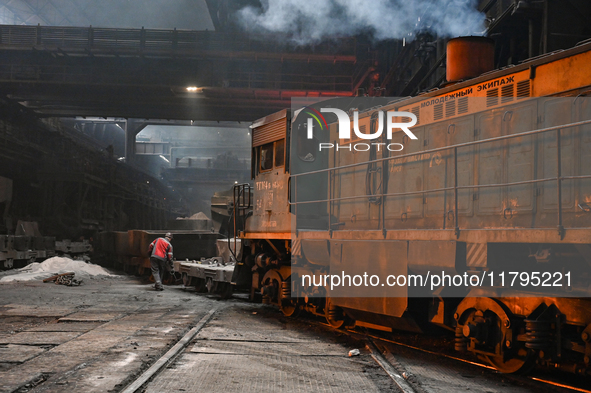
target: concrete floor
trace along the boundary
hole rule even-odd
[[[148,384],[146,392],[177,391],[238,392],[247,391],[328,391],[356,391],[363,392],[396,391],[389,377],[375,363],[365,350],[360,357],[348,358],[351,345],[334,342],[328,333],[320,334],[312,327],[300,322],[286,324],[286,319],[274,308],[237,299],[223,301],[183,290],[180,286],[168,286],[164,292],[155,292],[149,284],[130,277],[88,280],[79,288],[36,282],[0,284],[0,392],[117,392],[134,380],[175,343],[204,315],[215,306],[219,310],[173,363]]]
[[[163,392],[396,392],[400,391],[389,376],[379,367],[365,347],[364,334],[352,335],[326,328],[308,319],[285,318],[276,307],[246,302],[246,294],[226,300],[202,295],[178,286],[167,286],[164,292],[155,292],[150,284],[135,277],[119,276],[115,278],[88,280],[79,287],[68,287],[40,282],[0,283],[0,392],[119,392],[134,381],[176,343],[212,309],[218,310],[182,351],[138,392],[156,393]],[[404,375],[417,393],[437,393],[450,391],[536,393],[560,391],[557,387],[532,382],[528,379],[510,378],[491,371],[402,347],[390,346],[390,362],[400,375]],[[431,340],[419,340],[423,344],[413,344],[414,335],[400,333],[397,339],[421,347]],[[355,348],[361,349],[361,356],[347,357],[348,351]],[[445,344],[433,344],[432,352],[445,351]]]
[[[170,288],[162,292],[154,292],[150,284],[140,282],[133,278],[123,278],[89,280],[79,287],[68,287],[38,282],[0,284],[0,392],[27,391],[37,385],[36,391],[73,391],[100,392],[117,391],[137,374],[155,360],[183,335],[186,330],[216,301]]]
[[[335,338],[302,323],[287,321],[275,314],[271,308],[244,303],[238,303],[220,311],[202,330],[175,363],[155,378],[146,391],[148,393],[179,391],[198,392],[340,392],[379,392],[398,391],[383,370],[372,360],[367,351],[362,350],[362,356],[348,357],[348,351],[353,348],[346,343],[335,342]]]

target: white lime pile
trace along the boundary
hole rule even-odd
[[[41,280],[52,276],[58,274],[70,272],[74,272],[76,280],[81,280],[100,277],[101,276],[115,276],[105,269],[98,265],[87,263],[86,262],[63,257],[54,257],[48,259],[41,263],[33,263],[28,265],[23,268],[19,269],[20,273],[6,276],[1,279],[0,282],[27,281]]]
[[[209,220],[209,218],[205,213],[201,212],[197,213],[192,215],[193,216],[187,217],[177,217],[176,220]]]

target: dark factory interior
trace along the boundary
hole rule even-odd
[[[121,25],[113,26],[115,16],[92,1],[51,1],[41,7],[33,0],[7,1],[2,7],[0,84],[2,144],[0,175],[12,183],[12,189],[3,189],[1,233],[12,233],[18,220],[37,221],[43,234],[64,238],[86,237],[99,230],[158,229],[177,215],[188,216],[208,208],[204,203],[183,203],[190,196],[206,202],[212,193],[248,179],[249,174],[241,170],[248,146],[247,132],[249,123],[274,111],[289,107],[293,97],[344,97],[358,95],[400,97],[414,95],[440,87],[445,81],[445,44],[448,37],[440,37],[429,28],[428,13],[408,37],[378,40],[365,30],[352,35],[300,43],[291,40],[288,32],[283,35],[248,30],[238,21],[237,13],[246,6],[261,7],[257,1],[206,1],[211,29],[190,29],[185,17],[179,29],[148,19],[156,28],[144,27],[133,21],[121,21]],[[584,0],[551,1],[480,0],[477,9],[486,14],[486,29],[483,34],[495,40],[495,68],[509,67],[530,58],[570,47],[591,37],[591,6]],[[244,137],[217,151],[235,157],[236,163],[219,170],[212,165],[201,169],[173,160],[171,150],[183,144],[180,139],[155,144],[136,138],[145,127],[192,126],[195,133],[243,129]],[[214,161],[224,158],[197,150],[196,154]],[[204,190],[204,195],[185,194],[192,188]],[[188,86],[198,87],[198,92],[187,91]]]
[[[53,257],[69,257],[117,271],[122,278],[87,279],[79,289],[45,285],[46,280],[71,287],[82,284],[64,271],[19,288],[16,280],[0,284],[0,392],[107,391],[111,392],[210,391],[272,391],[368,391],[437,392],[467,390],[494,392],[588,391],[591,368],[591,250],[591,161],[589,131],[591,63],[591,2],[587,0],[108,0],[0,0],[0,281]],[[388,296],[329,293],[327,281],[304,285],[304,274],[326,273],[349,264],[429,278],[437,269],[492,278],[489,286],[456,290],[445,284],[411,290],[404,282]],[[338,153],[341,117],[322,117],[319,103],[343,100],[346,120],[363,112],[363,133],[373,135],[386,107],[414,116],[419,142],[400,154],[368,147],[345,158]],[[523,262],[527,269],[552,268],[569,279],[565,296],[499,286],[493,280],[494,268],[509,270]],[[264,355],[247,352],[253,343],[264,343],[265,366],[237,365],[234,354]],[[325,134],[319,145],[300,153],[305,129],[312,140],[312,116]],[[170,271],[160,272],[154,257],[162,240]],[[105,331],[63,354],[60,348],[94,331]],[[470,47],[466,59],[451,59],[454,43]],[[441,370],[459,359],[462,363],[449,381]],[[442,341],[417,338],[418,332],[443,336]],[[391,135],[402,148],[410,132]],[[189,375],[203,375],[198,382],[177,385]],[[558,373],[543,383],[542,366]],[[481,107],[464,97],[478,90]],[[569,98],[553,107],[539,99]],[[292,370],[309,361],[304,377]],[[338,148],[323,155],[322,144]],[[299,355],[291,364],[280,357]],[[440,360],[419,360],[428,353]],[[315,361],[326,358],[327,371]],[[303,312],[310,320],[291,319]],[[213,355],[228,356],[216,364]],[[533,207],[520,205],[528,197]]]

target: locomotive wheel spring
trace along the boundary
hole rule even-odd
[[[342,316],[340,310],[337,308],[329,308],[329,309],[327,314],[329,319],[334,320],[339,320]]]
[[[463,325],[458,325],[457,327],[456,325],[455,336],[455,342],[454,347],[456,351],[461,352],[466,352],[468,348],[469,338],[464,336],[463,331]]]
[[[541,350],[545,349],[550,345],[552,337],[552,331],[551,322],[546,320],[531,320],[525,319],[526,335],[526,340],[525,347],[530,349]]]
[[[286,300],[291,299],[291,282],[289,281],[284,281],[282,282],[281,283],[281,299]]]

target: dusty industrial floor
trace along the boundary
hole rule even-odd
[[[150,284],[131,277],[86,280],[80,288],[37,282],[0,284],[0,392],[115,392],[123,389],[173,345],[212,308],[218,308],[212,318],[174,363],[157,376],[147,387],[148,392],[175,391],[239,392],[246,391],[300,391],[305,392],[328,391],[396,391],[387,374],[366,354],[353,358],[347,357],[350,347],[332,341],[328,335],[322,336],[300,323],[288,328],[281,318],[259,318],[260,314],[281,314],[269,306],[248,303],[239,299],[223,301],[183,290],[181,286],[168,286],[164,292],[155,292]]]
[[[326,328],[317,320],[285,318],[275,307],[247,302],[244,294],[225,300],[196,293],[181,286],[167,286],[163,292],[154,291],[151,284],[136,277],[119,276],[86,280],[81,287],[69,287],[35,281],[23,283],[0,283],[0,392],[122,392],[133,383],[189,332],[201,328],[161,370],[135,391],[152,393],[167,392],[390,392],[440,393],[454,391],[493,393],[509,393],[569,391],[527,379],[508,378],[493,371],[395,346],[390,346],[388,360],[398,372],[398,377],[389,375],[381,368],[365,346],[367,339]],[[395,380],[405,377],[411,390],[401,390]],[[360,356],[348,357],[348,351],[359,348]],[[212,317],[204,323],[201,319],[213,312]]]

